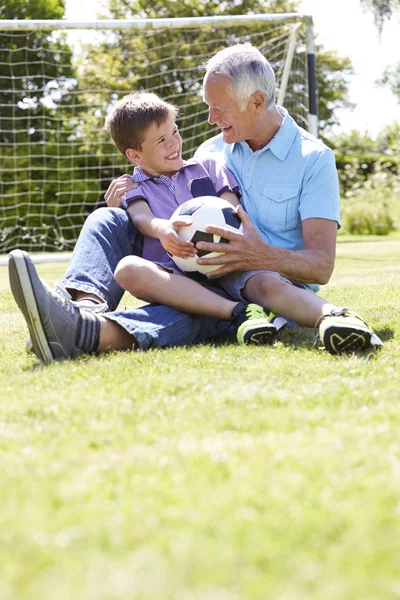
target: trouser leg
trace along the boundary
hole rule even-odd
[[[91,213],[86,220],[77,242],[69,265],[61,283],[70,291],[77,290],[96,295],[107,303],[109,310],[115,310],[121,299],[124,291],[116,282],[114,278],[114,272],[118,263],[123,257],[134,254],[140,255],[142,250],[142,237],[134,228],[126,212],[118,208],[100,208]]]
[[[151,304],[135,309],[105,313],[103,316],[116,322],[133,336],[141,349],[146,350],[154,348],[170,346],[175,347],[180,346],[191,345],[221,336],[226,337],[236,332],[236,327],[232,321],[184,313],[172,308],[157,304]],[[230,297],[219,288],[210,288],[215,292],[226,298]]]

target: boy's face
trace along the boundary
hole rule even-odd
[[[148,175],[155,176],[164,175],[171,176],[179,170],[183,166],[182,155],[182,140],[174,119],[172,115],[169,115],[166,121],[160,125],[154,123],[146,130],[141,150],[135,150],[132,160],[142,168]]]

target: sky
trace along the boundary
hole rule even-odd
[[[313,16],[316,41],[324,46],[324,50],[336,50],[339,55],[348,57],[352,60],[355,74],[352,78],[349,90],[350,101],[356,104],[356,109],[337,111],[341,123],[334,133],[347,133],[354,129],[374,137],[387,125],[400,120],[400,105],[388,87],[378,87],[375,83],[376,79],[381,76],[385,68],[400,60],[400,13],[385,25],[380,39],[374,23],[373,14],[362,9],[361,0],[301,0],[299,11]],[[66,0],[67,19],[83,21],[95,19],[97,11],[101,6],[101,0]]]

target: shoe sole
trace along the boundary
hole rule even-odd
[[[239,343],[243,344],[266,345],[272,345],[275,341],[277,337],[277,332],[269,330],[259,331],[255,331],[251,328],[250,328],[240,333],[242,333]]]
[[[28,326],[33,351],[39,359],[46,363],[53,361],[54,357],[52,353],[45,334],[38,309],[30,274],[26,254],[22,251],[16,250],[11,253],[9,259],[9,272],[10,284],[13,295],[25,319]]]
[[[371,343],[372,331],[364,330],[350,326],[345,328],[343,325],[339,327],[332,326],[324,332],[324,338],[323,342],[326,349],[329,353],[335,355],[343,353],[350,353],[365,350],[374,346]]]

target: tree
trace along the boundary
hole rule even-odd
[[[68,99],[73,79],[72,54],[65,34],[34,29],[27,31],[16,30],[0,31],[0,57],[2,80],[0,92],[0,153],[0,188],[2,216],[2,228],[0,232],[0,251],[4,252],[16,245],[28,248],[32,245],[37,248],[41,239],[49,239],[48,250],[55,247],[54,240],[61,237],[56,223],[58,214],[64,214],[66,201],[62,180],[76,177],[71,158],[73,151],[67,141],[71,132]],[[61,19],[65,11],[65,0],[9,0],[0,4],[0,19]],[[59,168],[67,163],[70,169]],[[69,180],[67,187],[72,187]],[[62,156],[59,149],[63,148]]]
[[[336,114],[336,110],[346,108],[352,109],[355,106],[348,100],[348,92],[349,78],[354,72],[352,64],[349,58],[340,57],[335,51],[324,51],[322,47],[317,47],[317,78],[319,131],[322,137],[326,137],[333,126],[339,124]]]
[[[30,141],[44,141],[45,135],[42,127],[36,127],[38,119],[42,120],[51,115],[52,111],[61,100],[63,94],[58,84],[57,94],[55,88],[57,80],[72,77],[71,54],[65,36],[54,36],[48,32],[36,30],[28,31],[0,31],[0,62],[2,66],[2,76],[5,83],[0,90],[0,104],[2,108],[0,141],[7,143],[21,143],[29,130]],[[64,0],[9,0],[0,7],[0,19],[60,19],[65,12]],[[43,78],[42,67],[43,63],[49,65],[46,72],[47,84],[43,86]]]
[[[400,8],[400,0],[361,0],[362,5],[372,12],[374,15],[375,22],[377,26],[379,31],[381,32],[385,21],[390,20],[390,19],[395,11]]]
[[[392,66],[387,68],[384,72],[382,76],[377,82],[380,85],[387,85],[391,90],[394,95],[397,96],[398,101],[400,104],[400,61]]]

